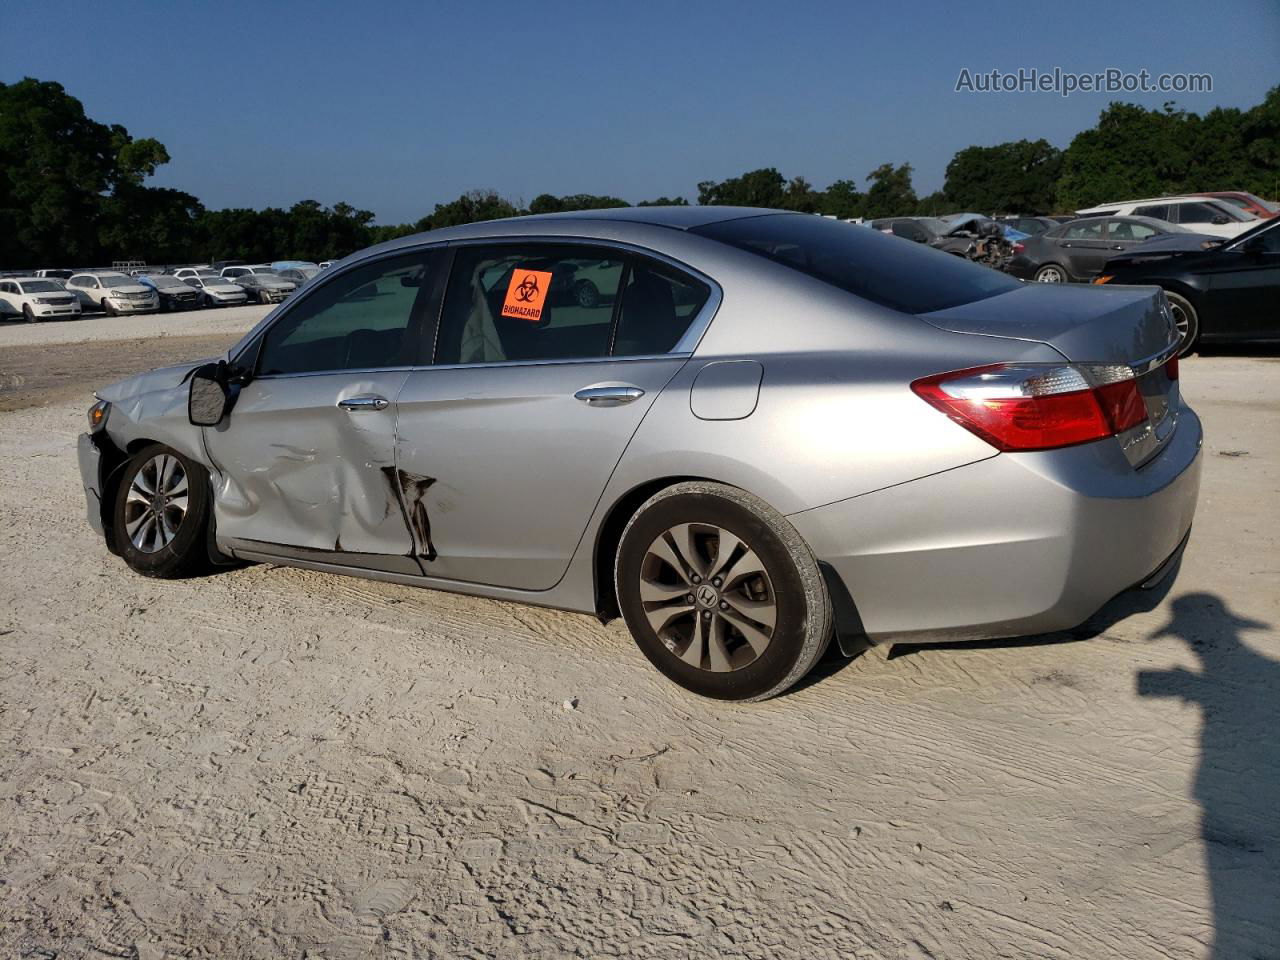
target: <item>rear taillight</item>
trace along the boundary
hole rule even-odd
[[[1016,254],[1020,254],[1025,252],[1025,245],[1021,243],[1016,242],[1012,245],[1013,253]]]
[[[1025,451],[1058,448],[1106,438],[1136,427],[1147,420],[1146,406],[1131,368],[1120,364],[998,364],[950,372],[913,381],[911,390],[949,417],[1001,451]]]
[[[1179,377],[1179,371],[1178,356],[1176,355],[1168,360],[1165,365],[1165,370],[1167,378],[1171,381],[1176,381]]]

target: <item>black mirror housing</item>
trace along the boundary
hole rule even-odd
[[[229,371],[225,360],[199,366],[191,375],[189,382],[188,415],[190,424],[198,426],[217,426],[230,410],[232,399]]]

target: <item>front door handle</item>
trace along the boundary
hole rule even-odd
[[[618,385],[614,386],[594,386],[581,389],[574,394],[575,398],[584,402],[591,406],[606,407],[617,406],[632,402],[644,395],[645,391],[640,388],[629,385]]]
[[[352,412],[371,410],[378,411],[386,409],[389,405],[389,401],[385,397],[371,395],[353,397],[337,401],[339,407]]]

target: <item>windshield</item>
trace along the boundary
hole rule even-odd
[[[691,231],[777,262],[882,306],[912,314],[927,313],[991,297],[1020,287],[1020,280],[921,244],[904,243],[879,233],[822,218],[798,214],[771,214],[708,224]]]
[[[188,285],[180,279],[168,276],[155,276],[147,278],[156,288],[171,289],[176,289],[180,290]]]
[[[253,274],[264,275],[274,275],[278,272],[273,269],[268,267],[254,267],[250,269]]]
[[[34,280],[20,283],[21,288],[24,293],[39,293],[62,292],[63,288],[47,280]]]
[[[103,287],[117,287],[129,285],[137,285],[137,281],[131,277],[123,276],[100,275],[99,279]]]

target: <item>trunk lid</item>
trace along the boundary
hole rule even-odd
[[[1147,421],[1115,437],[1135,469],[1153,458],[1176,431],[1179,396],[1175,365],[1171,370],[1168,361],[1176,355],[1179,338],[1164,292],[1157,287],[1097,286],[1027,284],[1007,293],[921,316],[923,320],[941,329],[956,333],[1034,341],[1048,345],[1074,363],[1122,364],[1131,368],[1147,410]]]

